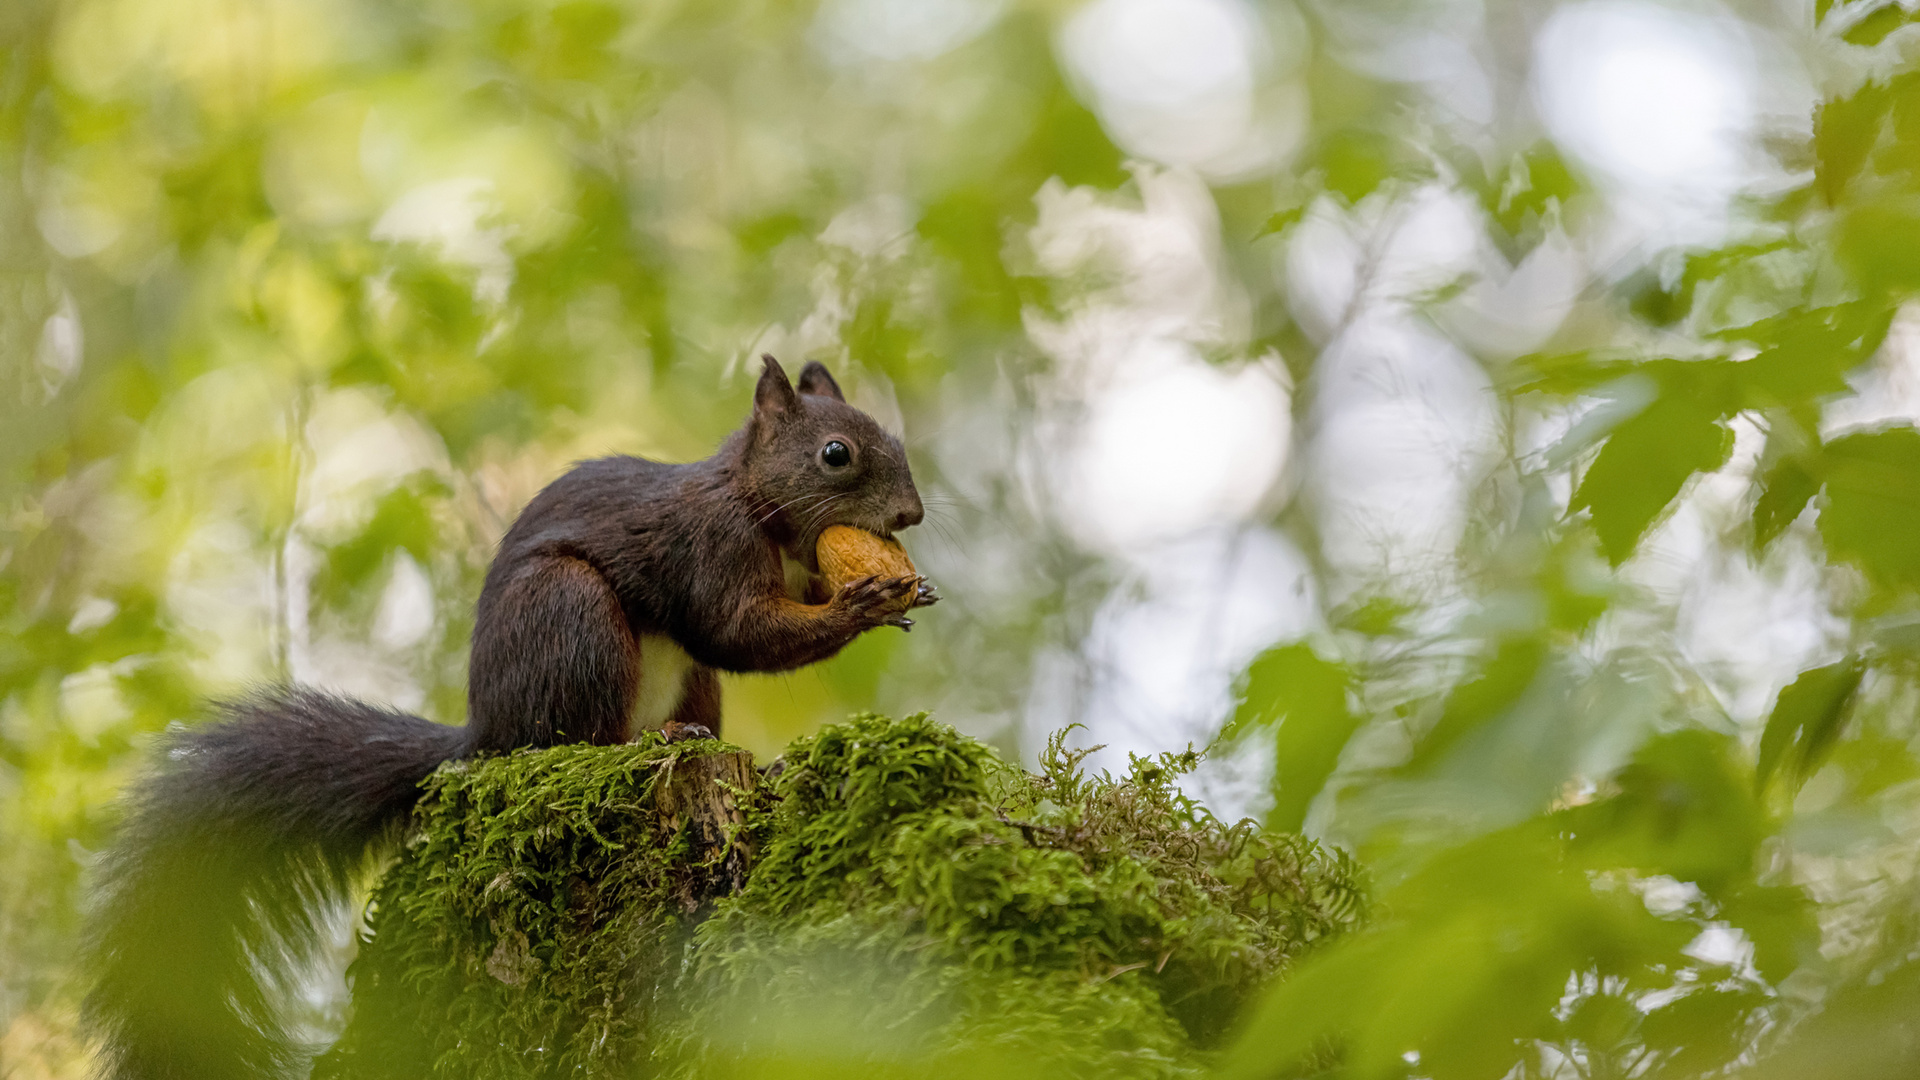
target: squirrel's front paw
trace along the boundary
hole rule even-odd
[[[899,577],[869,576],[850,582],[841,588],[835,598],[835,603],[848,609],[861,621],[869,625],[888,625],[911,626],[911,621],[904,618],[903,613],[909,605],[919,585],[919,577],[910,575]]]

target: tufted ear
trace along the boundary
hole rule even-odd
[[[794,411],[799,404],[797,395],[784,370],[777,360],[769,354],[763,354],[764,367],[756,387],[754,401],[754,418],[771,421]]]
[[[828,397],[844,402],[844,397],[840,388],[823,364],[818,361],[811,361],[804,366],[799,377],[798,387],[799,393]]]

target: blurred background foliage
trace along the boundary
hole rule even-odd
[[[744,416],[755,355],[828,361],[859,403],[905,434],[932,516],[908,545],[949,598],[910,637],[877,633],[807,672],[728,680],[727,735],[763,755],[852,709],[925,710],[1029,759],[1050,731],[1081,721],[1101,763],[1219,740],[1196,795],[1355,851],[1378,883],[1373,926],[1302,963],[1243,1019],[1222,1068],[1252,1078],[1331,1060],[1350,1077],[1908,1076],[1920,1065],[1920,847],[1920,604],[1920,32],[1901,3],[1677,0],[825,0],[821,5],[650,0],[11,0],[0,8],[0,964],[0,1076],[82,1075],[68,976],[83,874],[147,736],[260,679],[311,681],[459,722],[471,607],[492,546],[521,504],[572,460],[614,452],[698,459]]]

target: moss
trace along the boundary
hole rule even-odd
[[[316,1064],[315,1078],[546,1076],[609,1075],[621,1071],[662,1010],[661,973],[671,972],[682,945],[687,897],[713,857],[693,858],[688,829],[666,833],[653,806],[656,789],[681,763],[725,747],[708,741],[665,745],[653,740],[619,747],[572,746],[450,763],[428,780],[413,835],[374,893],[360,955],[350,969],[354,1016],[335,1047]]]
[[[429,784],[418,834],[376,892],[368,939],[354,968],[354,1020],[315,1076],[350,1077],[891,1075],[1178,1076],[1200,1072],[1243,998],[1304,950],[1353,924],[1361,897],[1350,862],[1303,839],[1219,822],[1181,794],[1174,780],[1197,761],[1192,753],[1135,760],[1125,777],[1088,777],[1056,738],[1035,776],[1003,764],[983,745],[921,716],[896,720],[864,715],[793,744],[767,788],[743,799],[744,830],[717,849],[690,844],[650,809],[664,770],[716,747],[687,744],[532,751],[446,768]],[[687,883],[710,880],[714,860],[757,849],[744,889],[702,905]]]

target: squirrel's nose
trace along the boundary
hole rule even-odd
[[[892,527],[895,530],[907,528],[920,523],[924,517],[924,511],[917,498],[914,503],[907,509],[901,511],[895,516]]]

